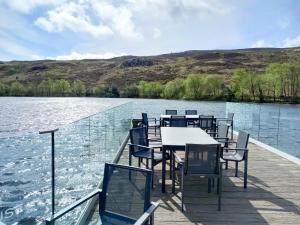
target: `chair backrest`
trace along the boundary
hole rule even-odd
[[[217,136],[217,137],[222,138],[227,138],[228,134],[229,126],[227,124],[221,123],[220,123],[218,127]]]
[[[185,114],[188,115],[197,115],[197,110],[185,110]]]
[[[167,109],[165,113],[167,114],[165,115],[177,115],[177,110],[169,110]]]
[[[199,118],[199,127],[205,130],[210,130],[215,131],[216,129],[216,118],[213,118],[215,117],[210,115],[208,116],[204,115],[200,115]]]
[[[142,113],[142,126],[143,124],[146,128],[146,133],[148,133],[148,124],[149,126],[148,122],[148,118],[147,113]]]
[[[170,122],[170,127],[187,127],[187,121],[185,116],[177,116],[171,115]]]
[[[119,221],[126,221],[131,223],[135,221],[150,207],[151,203],[151,186],[152,178],[153,174],[151,170],[144,169],[128,166],[114,164],[110,164],[106,163],[105,165],[103,183],[103,192],[100,198],[100,207],[99,209],[101,217],[103,216],[104,221],[113,224],[125,224]]]
[[[185,174],[217,174],[221,171],[219,171],[220,165],[220,145],[218,144],[203,145],[199,144],[186,144],[185,158],[184,169]]]
[[[239,131],[239,133],[237,139],[236,147],[239,148],[243,148],[243,149],[247,148],[250,134],[244,131]],[[244,155],[244,151],[238,151],[237,149],[237,154],[238,154],[243,157]]]
[[[147,113],[142,113],[142,123],[147,126],[148,126],[148,118]]]
[[[144,146],[148,146],[149,145],[148,141],[147,132],[147,128],[144,126],[136,128],[134,128],[130,129],[130,140],[131,144]],[[141,148],[135,146],[131,146],[131,150],[133,153],[141,150]]]
[[[233,121],[234,113],[228,113],[227,115],[227,119]]]

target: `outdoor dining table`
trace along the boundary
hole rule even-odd
[[[165,121],[169,121],[171,117],[171,115],[160,115],[160,122],[161,126],[164,126],[165,122]],[[184,115],[187,121],[193,121],[198,120],[200,115]]]
[[[172,157],[174,151],[185,151],[185,147],[187,143],[192,144],[220,144],[216,140],[200,128],[188,127],[161,127],[162,150],[163,155],[162,166],[162,192],[165,193],[166,168],[166,150],[170,151],[171,157]],[[174,176],[172,176],[172,179],[174,179]]]

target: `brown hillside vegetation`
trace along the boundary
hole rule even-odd
[[[132,84],[136,84],[140,81],[158,81],[165,83],[176,78],[186,78],[188,74],[219,74],[225,76],[225,80],[229,80],[234,70],[243,68],[248,70],[252,70],[257,73],[263,73],[270,63],[285,63],[300,64],[300,48],[287,48],[283,49],[273,48],[265,48],[261,49],[220,50],[204,51],[187,51],[185,52],[143,57],[139,56],[126,56],[103,60],[83,60],[61,61],[48,60],[34,61],[20,61],[0,62],[0,81],[6,84],[10,84],[17,80],[24,84],[31,83],[35,84],[40,83],[42,80],[53,79],[51,80],[64,79],[70,82],[74,80],[80,80],[88,87],[103,84],[112,84],[121,89],[125,86]]]

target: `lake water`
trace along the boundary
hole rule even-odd
[[[141,118],[141,112],[148,112],[150,117],[158,118],[167,109],[179,109],[179,114],[183,114],[185,109],[197,109],[199,114],[214,115],[218,117],[225,117],[228,112],[234,112],[235,130],[244,130],[249,131],[252,137],[300,158],[300,105],[259,104],[235,103],[161,100],[83,98],[0,98],[0,187],[0,223],[11,224],[41,224],[44,217],[50,215],[51,202],[50,145],[50,135],[39,135],[37,131],[51,128],[60,127],[56,135],[56,209],[58,210],[74,201],[97,186],[101,179],[104,163],[112,160],[115,156],[119,145],[126,135],[129,128],[131,118]],[[73,224],[79,214],[75,212],[57,224]]]

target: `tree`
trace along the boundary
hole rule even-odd
[[[243,101],[243,100],[247,100],[249,97],[250,96],[248,86],[249,85],[248,80],[248,72],[244,69],[239,69],[235,71],[234,72],[231,82],[232,88],[232,89],[234,93],[235,97]]]
[[[0,96],[3,96],[8,95],[9,91],[9,87],[5,84],[1,82],[0,83]]]
[[[24,87],[20,82],[16,81],[12,83],[10,87],[10,95],[13,96],[23,96],[25,93],[25,89]]]
[[[185,80],[185,98],[187,99],[198,100],[202,99],[204,94],[205,88],[205,77],[195,74],[190,74]]]
[[[205,78],[205,94],[210,96],[213,98],[218,98],[222,96],[223,95],[224,83],[224,77],[219,75],[206,75]]]
[[[171,81],[169,81],[165,86],[163,92],[163,97],[169,99],[181,99],[184,95],[185,88],[184,85],[184,80],[179,78],[176,79]]]
[[[132,85],[127,86],[122,90],[121,95],[122,97],[129,98],[135,98],[139,97],[139,90],[137,85],[134,84]]]
[[[61,79],[62,80],[58,80],[54,81],[53,90],[53,94],[56,96],[68,96],[71,92],[71,87],[68,81]]]
[[[149,82],[141,81],[138,86],[139,92],[139,96],[143,98],[157,98],[161,97],[161,95],[163,91],[164,88],[162,84],[158,82]]]
[[[51,79],[47,79],[49,80],[44,80],[38,85],[37,89],[38,95],[43,96],[52,96],[54,83]]]
[[[86,89],[84,83],[79,80],[75,80],[72,85],[72,90],[74,95],[77,96],[85,96],[86,92]]]

